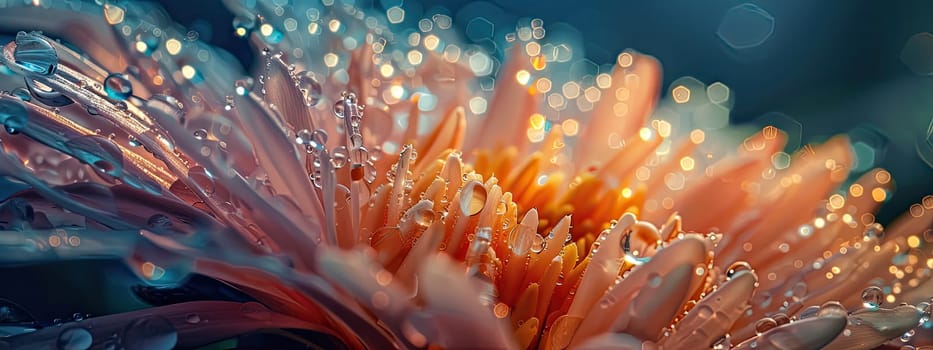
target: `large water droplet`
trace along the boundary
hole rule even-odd
[[[191,324],[196,324],[202,321],[199,315],[194,313],[192,313],[190,314],[186,315],[186,322],[187,322]]]
[[[517,225],[512,231],[509,236],[509,245],[513,253],[514,254],[520,256],[527,254],[531,247],[535,237],[537,234],[533,228],[522,225]]]
[[[18,98],[23,101],[29,101],[33,98],[32,97],[28,89],[24,87],[18,87],[13,89],[10,93],[12,95]]]
[[[901,335],[899,339],[903,342],[909,342],[915,334],[915,330],[913,329],[908,330],[908,331]]]
[[[847,309],[840,303],[836,301],[828,301],[822,305],[819,309],[817,315],[821,317],[830,316],[841,316],[843,317],[847,315]]]
[[[55,72],[58,62],[58,57],[54,48],[46,39],[35,33],[28,33],[20,31],[17,35],[15,41],[16,46],[13,54],[15,63],[19,64],[23,68],[29,71],[43,75],[51,75]]]
[[[123,344],[126,349],[141,350],[168,350],[173,348],[177,342],[177,333],[173,325],[166,319],[160,316],[144,316],[130,323],[125,329],[124,334]]]
[[[315,75],[309,71],[298,73],[298,79],[297,84],[304,98],[305,104],[310,107],[316,106],[320,100],[322,95],[322,88]]]
[[[204,129],[198,129],[193,132],[193,134],[194,138],[198,140],[202,140],[208,137],[208,132]]]
[[[109,97],[118,100],[124,100],[133,94],[132,84],[124,74],[120,73],[112,73],[105,78],[104,83],[105,91]]]
[[[86,350],[92,345],[93,337],[89,331],[83,328],[77,327],[69,328],[60,333],[57,342],[58,349],[63,350]]]
[[[530,250],[534,253],[539,253],[545,249],[547,244],[547,242],[544,237],[538,234],[535,234],[532,239],[532,244],[531,242]]]
[[[157,114],[157,116],[163,116],[168,117],[177,122],[183,124],[185,121],[182,103],[172,96],[166,95],[158,94],[152,96],[145,104],[147,110],[152,114]]]
[[[755,329],[757,334],[759,335],[768,331],[769,330],[778,326],[778,323],[774,319],[769,317],[764,318],[760,319],[755,323]]]
[[[819,312],[820,309],[819,306],[810,306],[802,310],[798,315],[798,319],[805,319],[810,318],[816,316]]]
[[[744,261],[736,261],[731,264],[726,271],[727,279],[731,279],[734,275],[741,271],[752,271],[751,265]]]
[[[871,286],[866,288],[862,291],[861,298],[863,302],[863,306],[870,309],[877,309],[883,302],[884,298],[884,294],[883,290],[879,287],[875,286]]]
[[[468,216],[472,216],[478,214],[484,207],[487,196],[487,192],[484,186],[478,182],[474,181],[465,185],[461,193],[460,206],[462,213]]]

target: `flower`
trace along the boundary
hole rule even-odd
[[[202,43],[146,4],[37,3],[3,10],[12,18],[56,18],[65,11],[75,22],[42,21],[37,25],[50,34],[22,31],[3,49],[4,83],[16,88],[0,97],[0,121],[5,127],[0,174],[28,186],[7,199],[0,208],[4,223],[0,260],[7,264],[108,256],[122,258],[148,285],[134,289],[153,309],[72,320],[56,328],[27,323],[0,340],[0,347],[60,347],[193,348],[262,329],[287,328],[305,344],[357,348],[605,348],[868,349],[895,344],[929,344],[933,339],[914,330],[930,328],[933,196],[927,196],[886,229],[872,215],[894,187],[889,172],[874,169],[839,191],[853,159],[845,136],[789,154],[782,152],[786,136],[771,125],[745,139],[736,154],[722,151],[715,132],[697,129],[673,144],[670,121],[648,118],[657,101],[661,65],[648,55],[625,51],[611,74],[600,74],[584,89],[575,81],[563,82],[564,97],[547,96],[548,107],[557,108],[574,94],[579,112],[592,111],[584,124],[570,117],[557,125],[540,107],[543,94],[558,79],[547,76],[562,58],[528,51],[545,32],[538,21],[519,29],[510,61],[500,67],[492,97],[469,90],[490,85],[489,76],[498,65],[490,53],[460,45],[445,32],[451,17],[436,15],[405,36],[391,32],[384,21],[354,7],[327,1],[321,6],[283,6],[274,1],[226,2],[235,14],[234,35],[250,39],[261,62],[251,79],[228,54]],[[689,103],[691,90],[681,85],[674,92],[675,103]],[[387,22],[400,23],[405,11],[395,6],[387,11]],[[6,307],[11,321],[27,321],[18,308]],[[193,283],[208,283],[212,291],[189,287]]]

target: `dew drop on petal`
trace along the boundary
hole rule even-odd
[[[112,73],[105,78],[104,83],[105,91],[109,97],[118,100],[125,100],[133,93],[132,84],[124,74],[120,73]]]
[[[861,298],[863,303],[863,306],[870,309],[877,309],[883,302],[884,298],[884,294],[883,290],[879,287],[875,286],[871,286],[864,289],[861,294]]]
[[[778,323],[774,319],[769,317],[764,318],[760,319],[755,323],[756,334],[760,335],[764,333],[773,328],[778,326]]]
[[[836,301],[829,301],[820,306],[817,315],[821,317],[828,316],[843,316],[847,315],[847,311],[845,307],[840,303]]]
[[[468,216],[472,216],[478,214],[484,207],[487,196],[487,192],[484,186],[478,182],[471,182],[466,185],[461,192],[460,207],[462,213]]]
[[[15,48],[13,54],[14,61],[23,68],[31,72],[43,75],[52,75],[56,70],[58,63],[58,56],[52,44],[38,34],[34,33],[19,32],[15,39]]]
[[[309,71],[298,73],[297,83],[305,102],[306,106],[312,107],[317,105],[321,98],[322,92],[322,88],[315,75]]]
[[[87,329],[78,327],[72,327],[74,328],[69,328],[60,333],[57,342],[58,350],[84,350],[89,349],[92,344],[93,340],[92,334]]]
[[[726,272],[727,279],[731,279],[736,273],[743,271],[752,271],[751,265],[744,261],[736,261],[729,266]]]

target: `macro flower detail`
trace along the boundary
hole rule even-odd
[[[667,349],[872,349],[933,347],[931,312],[933,257],[933,196],[927,194],[890,225],[882,226],[873,215],[894,189],[892,173],[876,168],[850,180],[854,154],[844,135],[785,154],[786,134],[773,125],[755,131],[734,145],[722,130],[691,128],[653,116],[661,87],[661,65],[654,57],[633,51],[621,52],[611,71],[559,83],[577,99],[572,107],[584,117],[559,119],[547,108],[571,103],[546,92],[558,84],[561,54],[540,53],[544,30],[539,19],[510,33],[507,60],[464,43],[449,31],[451,17],[440,13],[420,21],[418,31],[391,31],[405,13],[395,6],[383,17],[335,0],[309,5],[299,2],[229,0],[224,3],[236,16],[231,34],[251,43],[257,62],[249,73],[228,52],[206,45],[150,3],[42,1],[0,8],[4,28],[28,27],[2,48],[1,104],[0,175],[19,187],[0,203],[0,266],[101,258],[120,259],[141,280],[131,291],[150,308],[89,317],[80,313],[61,323],[37,319],[14,300],[0,300],[0,349],[64,349],[287,348],[283,339],[302,348]],[[678,85],[671,98],[686,104],[696,92]],[[68,15],[70,21],[29,20]]]

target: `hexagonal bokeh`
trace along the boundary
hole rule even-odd
[[[796,150],[802,146],[802,124],[793,118],[785,114],[777,112],[768,112],[754,121],[754,125],[762,128],[766,126],[773,126],[783,131],[787,134],[787,143],[784,149],[790,151]]]
[[[905,44],[900,54],[901,61],[913,72],[918,75],[933,75],[933,34],[926,32],[922,33],[918,33],[910,37]]]
[[[877,166],[884,158],[889,142],[889,138],[878,129],[869,125],[859,125],[848,133],[855,157],[852,169],[855,173],[859,173],[867,171]]]
[[[470,20],[466,27],[465,33],[467,37],[471,40],[476,41],[483,39],[492,37],[494,32],[494,24],[485,18],[481,17],[477,17]]]
[[[733,7],[728,10],[723,17],[718,28],[717,33],[718,37],[726,44],[730,47],[738,50],[756,47],[762,44],[773,34],[775,21],[773,16],[765,10],[755,4],[745,3]]]

